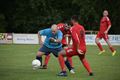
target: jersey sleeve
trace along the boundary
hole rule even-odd
[[[109,18],[107,17],[106,19],[108,26],[111,25],[111,22]]]
[[[63,34],[59,29],[58,35],[58,39],[61,40],[62,40],[63,36]]]

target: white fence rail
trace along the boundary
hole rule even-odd
[[[38,36],[37,34],[15,34],[17,33],[12,34],[8,33],[10,34],[4,33],[0,33],[0,44],[13,44],[11,43],[16,44],[38,44],[39,43]],[[120,45],[120,35],[109,35],[109,39],[112,45]],[[97,45],[95,43],[95,39],[96,35],[91,35],[87,34],[86,37],[86,44],[89,45]],[[102,39],[100,42],[104,45],[106,45],[105,41]],[[43,37],[43,42],[45,38],[46,37]]]

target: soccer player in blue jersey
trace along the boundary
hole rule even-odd
[[[37,53],[36,59],[38,59],[42,64],[42,56],[45,55],[49,55],[50,53],[54,53],[52,54],[56,57],[58,57],[58,53],[62,50],[62,45],[61,41],[63,37],[63,35],[61,31],[59,30],[58,29],[56,24],[54,24],[50,27],[52,28],[45,29],[38,32],[39,39],[40,45],[41,47]],[[69,70],[72,70],[72,68],[68,61],[68,60],[65,62],[69,64],[66,65]],[[41,36],[46,36],[46,38],[43,44]],[[63,76],[67,76],[66,72],[63,72]],[[61,60],[59,59],[58,59],[59,61]]]
[[[51,26],[52,27],[47,29],[41,30],[38,32],[39,39],[39,42],[41,47],[37,53],[36,59],[38,59],[42,64],[42,55],[47,55],[51,53],[53,53],[53,55],[57,57],[58,53],[58,52],[62,50],[62,46],[61,42],[62,38],[63,35],[61,31],[59,30],[58,29],[56,24],[54,24]],[[43,44],[41,37],[42,36],[46,36],[46,38]]]

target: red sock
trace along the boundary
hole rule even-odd
[[[60,66],[62,70],[62,71],[66,71],[65,66],[65,64],[64,59],[62,55],[59,55],[58,58]]]
[[[50,55],[46,55],[45,58],[44,65],[48,65],[49,59],[50,59]]]
[[[99,43],[97,43],[98,48],[99,46],[100,51],[103,51],[102,45]]]
[[[112,47],[109,47],[112,52],[114,52],[116,50]]]
[[[67,58],[70,63],[71,67],[75,67],[73,66],[72,57],[67,57]]]
[[[80,58],[80,59],[82,63],[88,72],[91,73],[92,71],[88,62],[85,58],[81,57]]]

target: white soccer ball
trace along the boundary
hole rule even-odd
[[[40,68],[41,62],[38,60],[36,59],[32,61],[32,66],[34,70]]]

